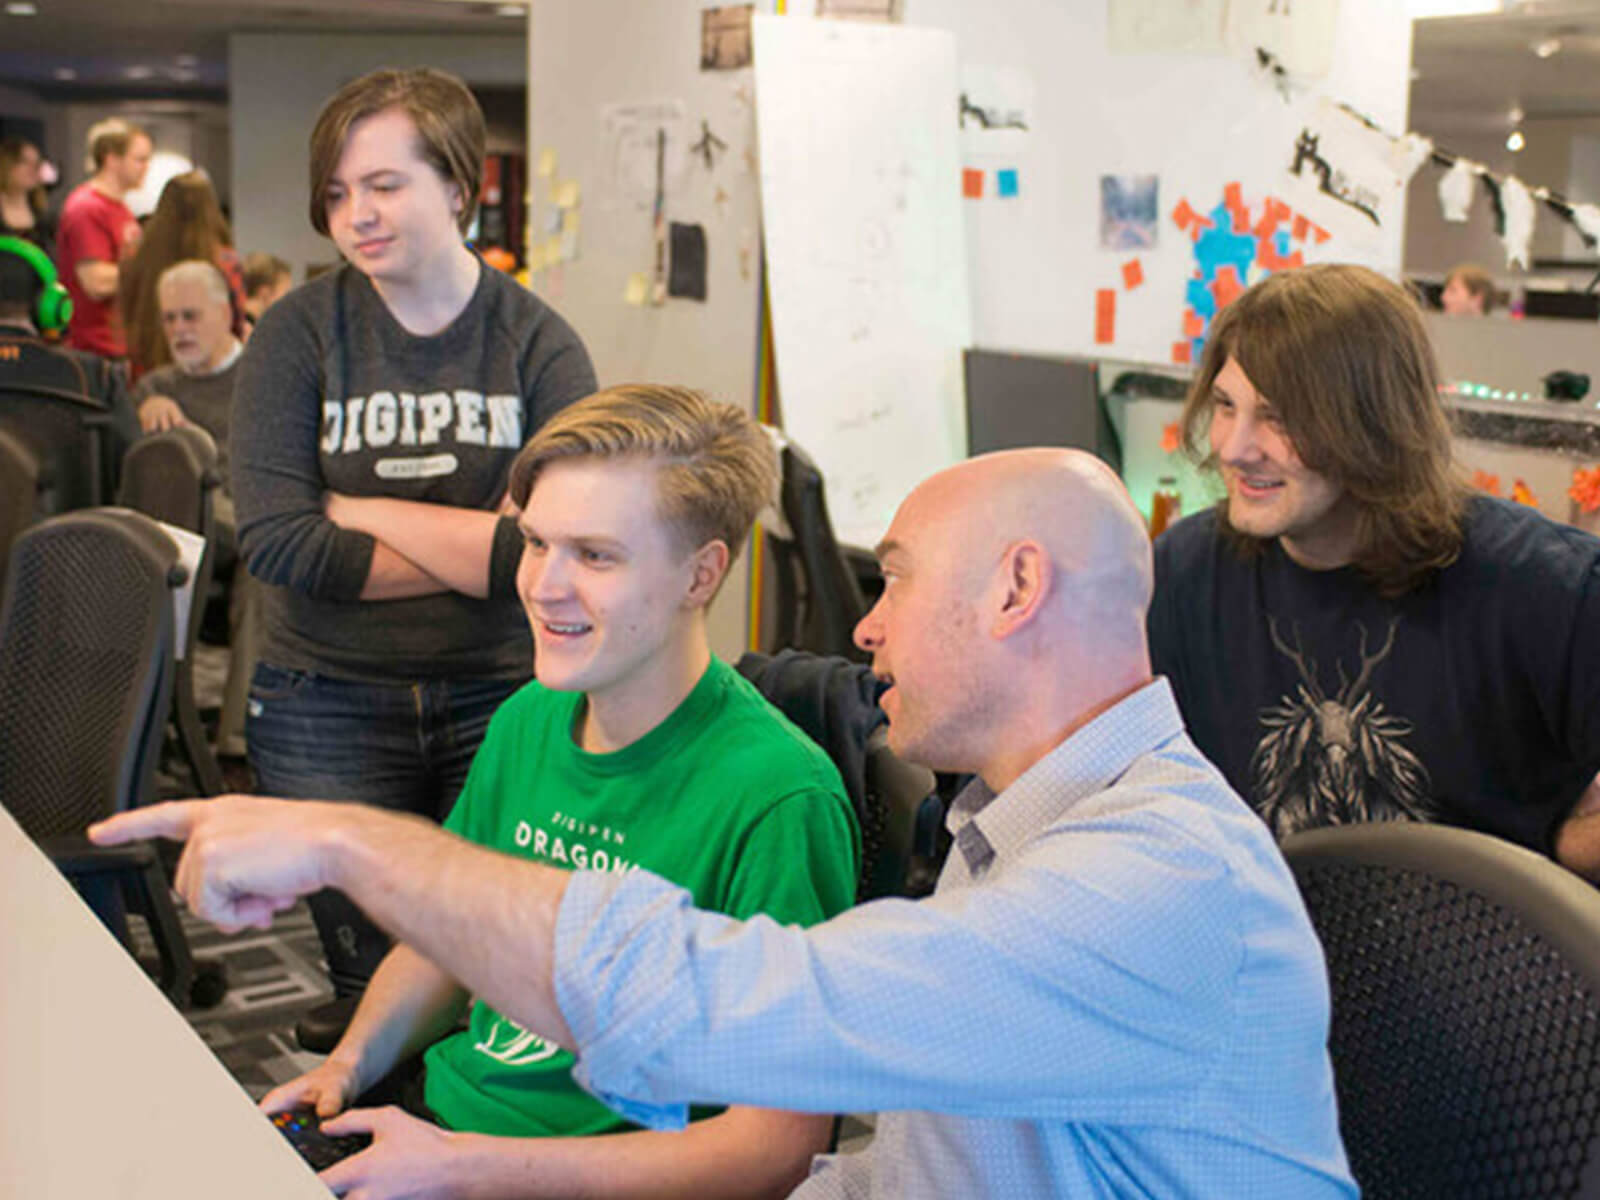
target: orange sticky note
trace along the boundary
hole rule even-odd
[[[1326,230],[1319,226],[1313,225],[1312,230],[1315,241],[1319,244],[1325,243],[1330,238],[1331,234]]]
[[[1164,452],[1170,454],[1176,452],[1181,444],[1180,422],[1171,422],[1163,426],[1161,441],[1161,447]]]
[[[1097,289],[1096,295],[1095,344],[1111,344],[1115,339],[1116,292],[1112,289]]]
[[[1304,240],[1310,228],[1310,221],[1302,214],[1296,214],[1293,219],[1291,232],[1294,239],[1299,240]]]
[[[1191,343],[1187,341],[1178,341],[1173,343],[1172,350],[1172,361],[1176,364],[1188,365],[1191,361]]]
[[[1122,271],[1124,289],[1131,290],[1141,285],[1144,279],[1140,259],[1135,258],[1129,260],[1123,264]]]
[[[1232,220],[1232,231],[1236,234],[1242,234],[1249,231],[1249,216],[1248,211],[1241,207],[1231,207],[1230,211]]]
[[[1186,337],[1192,339],[1202,336],[1204,329],[1204,319],[1194,310],[1188,307],[1184,314],[1184,333]]]
[[[984,192],[984,172],[980,169],[964,168],[962,174],[962,182],[963,196],[970,199],[981,199]]]
[[[1235,181],[1227,184],[1224,189],[1224,203],[1230,210],[1243,208],[1241,185]]]
[[[1244,290],[1232,263],[1226,263],[1219,266],[1211,289],[1218,310],[1224,308],[1234,300]]]
[[[1196,215],[1186,199],[1182,199],[1172,213],[1171,218],[1179,230],[1186,230],[1195,219]]]

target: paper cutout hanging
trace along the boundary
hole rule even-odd
[[[1600,244],[1600,206],[1592,204],[1578,204],[1571,209],[1571,218],[1580,233],[1590,245]]]
[[[1438,193],[1444,220],[1457,223],[1466,221],[1473,193],[1480,171],[1479,165],[1465,158],[1459,158],[1438,183]]]
[[[1501,200],[1505,216],[1503,237],[1508,267],[1527,268],[1529,261],[1529,248],[1535,221],[1535,203],[1527,187],[1514,176],[1508,176],[1502,185]]]
[[[1419,134],[1409,132],[1394,141],[1390,155],[1390,161],[1402,183],[1408,183],[1422,165],[1433,155],[1435,147],[1431,139]]]

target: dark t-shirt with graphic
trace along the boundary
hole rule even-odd
[[[588,353],[568,324],[530,292],[486,265],[467,307],[445,330],[431,336],[413,336],[397,322],[366,277],[346,265],[293,291],[264,313],[239,365],[233,421],[233,481],[243,558],[266,587],[264,662],[368,683],[456,677],[520,678],[531,672],[531,638],[513,588],[522,542],[513,520],[502,518],[494,540],[486,601],[452,592],[406,600],[360,601],[376,542],[364,533],[338,528],[322,514],[325,491],[493,510],[505,492],[510,464],[526,440],[556,411],[596,389]]]
[[[1600,763],[1600,541],[1521,506],[1480,496],[1469,502],[1462,555],[1422,587],[1396,600],[1383,599],[1353,567],[1313,572],[1294,563],[1274,540],[1252,557],[1227,542],[1212,511],[1181,521],[1155,543],[1156,589],[1149,624],[1154,669],[1170,678],[1192,737],[1280,836],[1312,826],[1389,819],[1433,820],[1488,832],[1549,854],[1555,830]]]

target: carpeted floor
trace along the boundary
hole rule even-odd
[[[279,917],[270,931],[225,935],[185,913],[181,915],[194,956],[224,963],[230,987],[221,1004],[209,1010],[190,1009],[184,1014],[203,1040],[250,1095],[257,1100],[278,1083],[294,1077],[321,1059],[298,1049],[293,1034],[294,1024],[305,1010],[326,1000],[331,994],[324,971],[320,945],[308,911],[302,903]],[[141,960],[153,971],[156,956],[140,921],[130,921]]]

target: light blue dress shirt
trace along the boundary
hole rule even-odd
[[[580,1050],[574,1077],[628,1117],[653,1128],[680,1127],[693,1100],[826,1112],[879,1111],[874,1141],[860,1154],[819,1157],[797,1197],[1254,1197],[1290,1200],[1356,1195],[1339,1136],[1327,1040],[1329,1001],[1324,960],[1290,874],[1265,827],[1188,740],[1165,679],[1158,679],[1084,726],[997,797],[976,782],[950,810],[954,846],[933,897],[869,903],[806,931],[759,918],[743,923],[692,909],[686,893],[650,875],[575,874],[557,916],[555,994]]]

